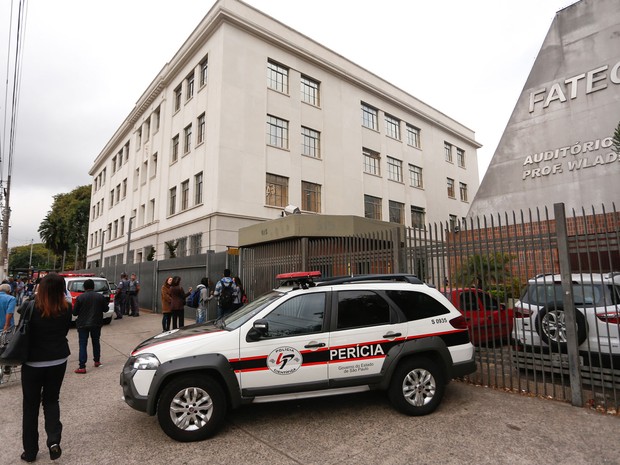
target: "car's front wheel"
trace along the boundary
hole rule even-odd
[[[428,358],[420,357],[405,361],[398,367],[391,381],[388,391],[388,397],[393,406],[403,413],[414,416],[419,416],[431,413],[437,408],[443,396],[445,389],[445,375],[438,365]]]
[[[219,384],[209,376],[203,375],[186,375],[178,378],[169,383],[163,390],[159,399],[157,409],[158,420],[161,428],[172,439],[182,442],[188,442],[204,440],[214,435],[222,424],[225,417],[227,407],[225,395]]]

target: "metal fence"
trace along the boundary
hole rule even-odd
[[[575,405],[590,405],[602,410],[615,411],[620,407],[620,296],[617,286],[599,290],[603,299],[583,301],[589,283],[601,280],[612,272],[620,270],[620,214],[614,210],[572,211],[567,217],[562,204],[554,206],[554,212],[539,210],[434,224],[421,228],[393,228],[352,237],[296,238],[241,249],[239,253],[209,253],[173,259],[124,265],[100,269],[111,281],[117,281],[121,272],[136,272],[141,281],[140,306],[160,311],[159,289],[167,276],[181,275],[183,287],[196,286],[204,275],[215,285],[225,267],[241,277],[250,300],[277,286],[275,276],[283,272],[318,270],[326,277],[355,274],[403,272],[415,274],[444,293],[466,316],[476,350],[477,372],[466,378],[466,382],[571,402]],[[542,288],[556,287],[563,290],[545,311],[556,319],[551,320],[518,303],[529,281],[537,276],[542,280]],[[541,333],[557,332],[563,338],[561,344],[547,344]],[[210,302],[209,317],[215,317],[215,301]],[[186,317],[193,318],[192,309],[187,308]]]
[[[567,218],[562,205],[556,205],[552,215],[547,209],[428,225],[424,228],[405,228],[349,237],[299,238],[241,249],[242,277],[252,298],[275,287],[277,273],[305,270],[320,270],[325,277],[354,274],[402,272],[413,273],[440,290],[465,314],[476,349],[477,372],[465,379],[471,383],[569,401],[576,405],[588,404],[607,410],[618,409],[620,402],[620,356],[619,337],[620,295],[617,287],[605,290],[602,301],[584,303],[564,300],[585,283],[599,280],[620,268],[620,217],[616,211],[575,211]],[[558,327],[546,330],[561,332],[564,343],[547,345],[538,333],[542,327],[542,315],[514,308],[529,280],[543,274],[543,284],[567,290],[553,305]],[[515,327],[527,333],[517,340]],[[590,336],[583,342],[584,330]],[[554,283],[554,274],[561,283]]]

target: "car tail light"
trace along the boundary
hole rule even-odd
[[[459,329],[467,330],[468,328],[466,319],[462,316],[457,317],[450,320],[450,323],[454,328]]]
[[[521,306],[515,306],[513,309],[515,318],[526,318],[530,317],[533,313],[533,311],[529,308],[528,308]]]
[[[620,324],[620,315],[619,311],[614,313],[597,313],[596,315],[598,319],[605,323],[612,324]]]

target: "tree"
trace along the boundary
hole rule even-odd
[[[614,134],[612,140],[613,145],[612,145],[615,151],[619,156],[620,154],[620,122],[619,122],[614,132]]]
[[[38,231],[46,247],[56,254],[61,256],[65,251],[70,256],[75,253],[76,245],[83,257],[86,251],[90,208],[91,189],[90,185],[76,187],[71,193],[55,195],[52,207],[40,225]],[[78,257],[73,258],[78,261]]]
[[[49,263],[50,259],[50,251],[41,243],[37,243],[37,244],[14,247],[11,249],[9,257],[9,270],[14,276],[18,270],[19,271],[25,272],[30,265],[34,269],[47,269],[53,265]]]
[[[515,257],[508,254],[496,253],[495,254],[483,255],[476,254],[469,257],[465,263],[461,265],[453,277],[453,281],[458,285],[466,287],[473,286],[485,290],[489,290],[490,286],[505,282],[511,278],[511,273],[508,265]]]
[[[166,241],[165,244],[170,258],[176,258],[176,251],[178,247],[179,243],[178,239],[175,243],[175,241]]]

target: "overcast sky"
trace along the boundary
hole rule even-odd
[[[39,242],[38,227],[51,207],[53,196],[92,182],[88,174],[92,163],[164,64],[168,62],[213,5],[212,0],[28,0],[28,5],[10,198],[11,214],[9,247]],[[249,4],[379,76],[472,129],[483,146],[478,152],[481,181],[556,12],[575,0],[313,0],[245,0]],[[13,81],[13,71],[6,68],[11,8],[17,9],[18,0],[1,0],[0,9],[1,115],[4,123],[10,115],[5,108],[6,80]],[[3,180],[7,177],[7,130],[1,135]],[[15,22],[11,42],[15,40]]]

